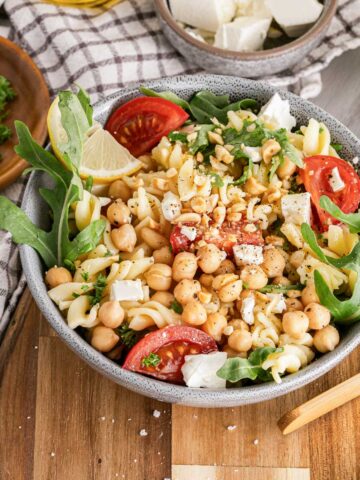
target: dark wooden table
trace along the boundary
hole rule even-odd
[[[242,408],[209,410],[171,406],[142,397],[119,387],[91,369],[62,343],[56,336],[39,312],[28,291],[25,291],[4,342],[0,349],[0,364],[3,368],[0,395],[0,480],[165,480],[316,480],[354,480],[360,477],[360,398],[325,416],[291,435],[284,437],[277,428],[277,420],[288,410],[357,373],[360,365],[360,349],[354,352],[336,368],[322,378],[302,389],[276,400]],[[316,101],[350,127],[355,133],[360,134],[360,91],[358,84],[360,73],[360,50],[348,54],[334,62],[324,75],[324,91]],[[17,338],[15,332],[21,330]]]

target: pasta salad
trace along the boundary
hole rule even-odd
[[[357,212],[360,199],[360,180],[352,165],[340,157],[341,145],[333,144],[327,126],[313,118],[300,127],[290,111],[289,102],[276,93],[263,107],[255,99],[244,99],[231,103],[228,95],[218,95],[205,91],[198,92],[188,102],[171,92],[157,92],[142,88],[143,95],[120,106],[112,112],[104,128],[93,120],[91,106],[86,92],[60,92],[49,116],[49,127],[53,150],[58,158],[35,143],[25,125],[18,121],[16,125],[19,143],[15,150],[31,164],[32,169],[47,172],[54,181],[53,189],[41,189],[40,193],[51,209],[52,227],[47,232],[32,224],[23,212],[4,197],[0,197],[0,227],[11,232],[15,242],[29,244],[38,251],[46,267],[45,279],[49,297],[58,307],[70,328],[75,329],[97,350],[126,369],[167,381],[194,387],[223,388],[273,380],[280,384],[284,375],[299,371],[319,356],[333,350],[340,343],[341,327],[360,320],[360,242],[360,216]]]

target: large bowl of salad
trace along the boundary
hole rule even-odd
[[[290,93],[279,93],[266,84],[233,77],[198,75],[165,79],[122,90],[91,108],[86,92],[60,92],[49,113],[49,130],[53,153],[35,144],[24,124],[17,123],[18,151],[33,167],[21,209],[0,197],[0,226],[10,231],[21,249],[21,260],[32,295],[52,327],[76,354],[108,378],[138,393],[167,402],[204,407],[229,407],[272,399],[308,384],[334,367],[360,344],[360,244],[358,235],[360,231],[360,180],[356,170],[360,141],[341,123],[318,107]]]

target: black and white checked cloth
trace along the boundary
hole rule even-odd
[[[27,51],[42,71],[52,94],[75,83],[79,84],[88,90],[94,102],[128,84],[135,81],[139,82],[184,73],[194,73],[198,71],[196,66],[188,64],[171,46],[164,37],[157,21],[151,0],[126,0],[109,9],[77,9],[60,7],[34,0],[5,0],[4,6],[11,23],[9,37]],[[345,51],[360,46],[360,0],[340,0],[338,12],[324,42],[292,70],[268,79],[273,85],[284,88],[288,87],[306,97],[316,96],[321,90],[320,71],[329,64],[331,60]],[[9,234],[0,231],[0,337],[6,326],[25,283],[21,273],[17,249],[12,245]],[[15,201],[20,202],[24,188],[24,180],[20,179],[5,191],[5,195]]]

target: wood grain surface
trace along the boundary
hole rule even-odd
[[[3,367],[0,388],[0,480],[165,480],[322,480],[360,480],[360,398],[356,399],[290,435],[283,436],[277,426],[279,418],[294,407],[359,372],[360,350],[355,351],[331,372],[304,388],[278,399],[256,405],[230,409],[203,409],[172,406],[142,397],[119,387],[91,369],[66,347],[50,328],[31,299],[29,292],[25,291],[4,342],[0,348],[0,363]],[[359,134],[360,93],[356,71],[360,74],[360,51],[348,54],[335,62],[324,75],[325,91],[316,101],[337,116]]]

